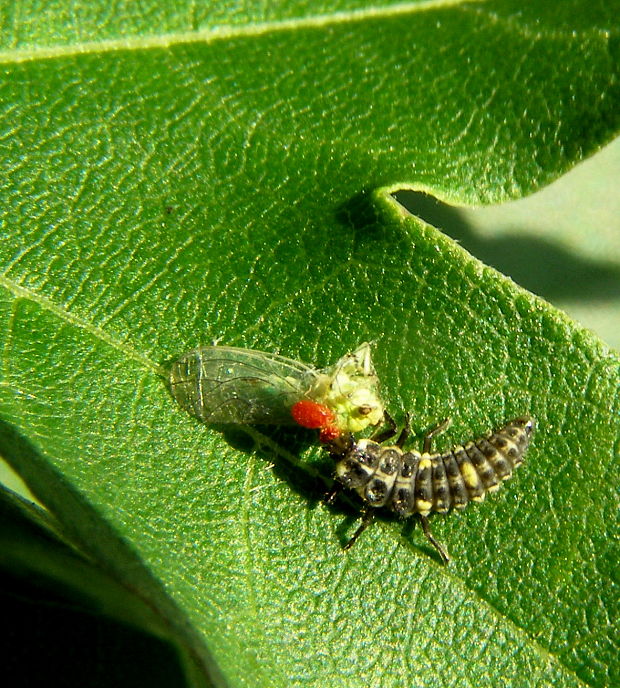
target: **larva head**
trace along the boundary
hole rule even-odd
[[[315,401],[309,400],[301,400],[293,405],[291,409],[291,414],[296,423],[302,427],[312,429],[320,429],[320,442],[328,442],[336,439],[341,433],[335,422],[336,420],[334,412],[326,406]]]
[[[343,459],[346,455],[355,450],[357,446],[355,438],[352,433],[345,432],[339,434],[337,437],[325,442],[325,448],[329,453],[332,459],[339,461]]]

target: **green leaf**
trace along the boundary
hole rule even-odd
[[[440,232],[405,213],[387,192],[408,186],[463,204],[520,196],[554,178],[616,134],[619,122],[618,45],[609,4],[566,3],[540,13],[504,2],[379,4],[372,11],[343,3],[333,10],[304,4],[277,15],[227,14],[226,29],[217,10],[171,14],[164,3],[129,12],[127,23],[101,20],[103,4],[64,25],[66,5],[50,4],[52,20],[35,11],[16,17],[5,50],[0,112],[2,169],[0,316],[3,354],[0,449],[60,521],[67,537],[126,589],[136,591],[215,684],[231,686],[505,685],[612,686],[620,677],[609,619],[617,619],[617,460],[619,441],[619,361],[604,345],[558,312],[474,259]],[[311,435],[251,432],[245,439],[201,426],[176,407],[161,377],[163,362],[213,338],[327,365],[364,340],[375,341],[375,359],[390,411],[400,419],[409,410],[418,434],[448,414],[455,422],[438,443],[459,442],[523,413],[533,413],[540,425],[525,465],[494,500],[432,522],[455,562],[443,569],[420,533],[385,517],[345,556],[340,547],[355,527],[354,499],[330,510],[318,500],[331,473]]]

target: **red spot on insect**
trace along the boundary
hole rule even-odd
[[[340,436],[341,432],[339,428],[335,424],[329,426],[322,429],[319,435],[319,440],[324,443],[327,443],[336,439]]]
[[[298,425],[311,429],[321,429],[320,442],[327,442],[339,437],[340,431],[335,422],[335,415],[327,406],[311,400],[302,400],[293,405],[291,412],[293,418]]]
[[[302,400],[293,405],[291,412],[293,418],[300,426],[311,429],[315,429],[324,428],[334,423],[335,419],[334,413],[326,406],[317,402],[309,400]]]

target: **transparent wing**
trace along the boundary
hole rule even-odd
[[[170,387],[175,400],[189,413],[207,423],[238,424],[265,424],[280,425],[295,424],[289,410],[311,388],[318,374],[316,369],[299,362],[273,354],[253,350],[222,346],[200,347],[188,352],[172,364],[170,372]]]

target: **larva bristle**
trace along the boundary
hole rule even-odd
[[[534,419],[525,417],[513,420],[504,427],[492,434],[487,439],[488,443],[505,459],[512,468],[514,468],[522,463],[524,454],[529,444],[530,437],[535,427]]]
[[[487,438],[481,438],[476,443],[477,448],[479,449],[491,465],[499,479],[503,481],[508,479],[511,477],[512,473],[513,464],[491,444]]]
[[[360,462],[353,459],[346,459],[338,464],[336,475],[339,481],[346,487],[352,489],[356,489],[367,484],[371,478],[374,471]]]
[[[413,512],[414,496],[412,490],[406,486],[397,486],[394,491],[391,504],[391,508],[397,516],[405,517]]]
[[[390,495],[390,492],[385,481],[375,476],[368,483],[363,491],[362,495],[369,504],[374,507],[379,507],[385,505]]]
[[[433,510],[442,513],[446,513],[449,509],[451,505],[451,493],[445,466],[440,456],[435,456],[432,462],[432,483],[434,499],[433,506]]]
[[[429,514],[433,507],[432,472],[432,464],[429,455],[423,455],[418,466],[418,470],[415,481],[414,495],[415,499],[415,510],[424,515]]]
[[[491,464],[484,455],[472,441],[463,446],[471,462],[478,474],[485,490],[492,492],[497,490],[500,482],[496,473]]]
[[[372,478],[360,493],[368,502],[374,506],[384,506],[391,499],[393,487],[396,481],[398,472],[400,468],[402,453],[398,448],[390,447],[385,448],[380,448],[379,455],[379,463]]]
[[[467,454],[462,446],[458,446],[452,451],[455,457],[468,492],[470,500],[475,501],[482,501],[484,498],[485,491],[477,472],[474,467]]]
[[[336,477],[345,487],[353,489],[358,489],[366,485],[374,475],[381,459],[382,447],[374,442],[364,440],[357,444],[354,451],[349,453],[343,461],[339,462],[336,468]]]
[[[419,463],[421,456],[416,452],[406,452],[402,457],[400,471],[395,484],[391,505],[392,510],[399,516],[403,517],[412,513],[414,509],[414,486],[413,481],[417,473]]]

